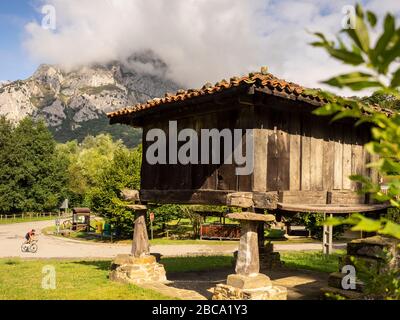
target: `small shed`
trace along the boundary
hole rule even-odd
[[[331,213],[376,211],[386,206],[373,203],[369,196],[355,193],[361,187],[349,179],[349,175],[360,174],[368,176],[375,182],[379,181],[378,173],[366,166],[372,159],[363,146],[370,140],[370,127],[366,124],[355,127],[353,120],[345,119],[331,123],[329,117],[316,116],[311,111],[327,102],[318,96],[310,94],[302,86],[279,79],[269,73],[259,72],[218,82],[214,85],[207,83],[200,89],[181,90],[174,94],[167,94],[163,97],[150,100],[145,103],[122,109],[108,114],[111,124],[118,123],[143,128],[143,159],[141,171],[141,183],[140,198],[143,202],[230,205],[233,197],[249,200],[256,212],[266,209],[281,213],[317,211]],[[147,134],[156,127],[165,133],[167,148],[176,143],[178,148],[186,143],[173,135],[188,127],[200,137],[203,129],[231,130],[240,129],[252,129],[253,143],[253,170],[247,174],[237,174],[237,164],[233,163],[179,163],[169,153],[165,163],[150,163],[145,155],[153,143]],[[221,136],[221,157],[226,158],[237,146],[232,142],[232,151],[223,149]],[[242,139],[242,151],[249,150],[247,139]],[[204,152],[200,146],[196,146],[199,159]],[[176,131],[171,131],[171,123],[176,125]]]
[[[90,218],[91,212],[89,208],[73,208],[72,223],[72,230],[77,231],[83,231],[90,232],[90,227],[91,229],[90,222]]]
[[[226,216],[229,212],[228,210],[224,211],[214,209],[207,206],[192,206],[193,212],[201,216],[203,221],[200,225],[200,239],[207,239],[230,240],[236,240],[240,238],[240,224],[236,223],[226,223]],[[211,218],[215,218],[211,222],[206,219],[211,217]]]

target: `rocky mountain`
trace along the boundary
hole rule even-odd
[[[110,133],[116,138],[121,138],[128,146],[136,145],[140,139],[140,132],[127,126],[109,125],[105,113],[156,97],[162,96],[167,92],[173,92],[178,89],[178,85],[166,77],[167,67],[163,62],[149,54],[132,56],[124,62],[113,62],[103,65],[96,65],[81,67],[71,71],[66,71],[57,66],[49,65],[41,65],[33,75],[27,79],[10,82],[0,83],[0,115],[4,115],[13,122],[17,122],[27,116],[44,119],[58,141],[63,142],[74,139],[82,140],[87,134]]]

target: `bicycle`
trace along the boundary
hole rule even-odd
[[[38,249],[38,245],[37,244],[38,240],[33,240],[29,243],[26,241],[22,244],[21,249],[22,252],[27,252],[36,253]]]

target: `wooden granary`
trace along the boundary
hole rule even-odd
[[[223,80],[213,85],[207,84],[198,90],[181,90],[175,93],[108,114],[111,124],[120,123],[143,128],[143,158],[140,197],[142,202],[230,205],[236,204],[260,210],[265,209],[287,212],[327,212],[335,213],[375,211],[385,206],[374,204],[369,196],[355,193],[361,187],[349,179],[349,175],[362,174],[371,177],[373,181],[378,182],[378,174],[366,166],[371,160],[363,145],[370,140],[370,128],[366,125],[356,126],[349,118],[331,123],[329,117],[315,116],[312,111],[326,102],[319,97],[309,93],[299,85],[281,80],[265,72]],[[253,171],[246,175],[237,175],[235,163],[191,163],[185,164],[169,161],[171,156],[167,155],[166,163],[151,164],[146,157],[147,151],[153,142],[145,140],[150,130],[157,128],[165,131],[167,144],[171,143],[170,122],[175,120],[178,132],[188,127],[201,136],[201,129],[244,129],[253,129]],[[198,145],[198,157],[205,153]],[[221,159],[226,155],[221,143]],[[243,138],[243,152],[248,149]],[[185,141],[177,141],[177,146],[183,145]]]

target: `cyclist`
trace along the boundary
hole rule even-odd
[[[35,234],[35,229],[32,229],[32,230],[28,232],[25,236],[26,241],[28,244],[32,242],[34,240]]]

